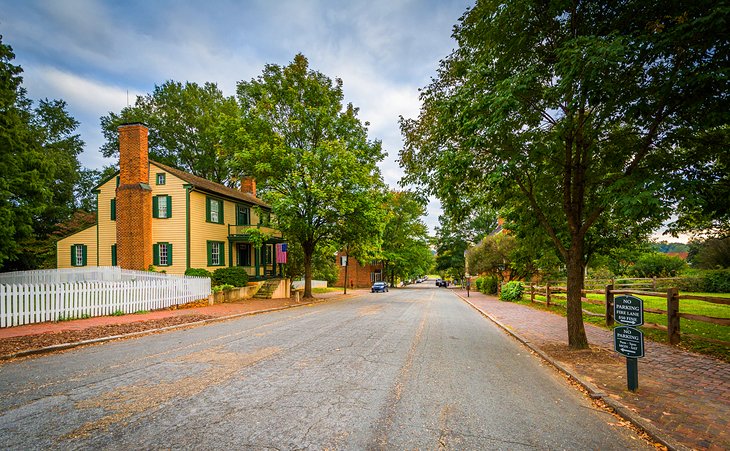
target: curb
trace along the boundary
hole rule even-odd
[[[661,431],[653,425],[648,423],[644,420],[636,415],[628,408],[599,389],[593,384],[585,380],[535,346],[528,340],[471,302],[466,298],[457,293],[453,293],[458,297],[510,335],[519,341],[559,371],[582,386],[587,392],[591,398],[600,400],[613,409],[615,413],[635,426],[642,430],[654,440],[659,443],[667,447],[671,451],[685,451],[691,449],[685,446],[665,437]]]
[[[182,328],[199,326],[215,322],[224,321],[245,316],[249,316],[294,308],[307,306],[337,299],[324,299],[299,304],[241,313],[212,318],[188,323],[183,323],[171,326],[110,336],[76,342],[72,342],[21,351],[11,354],[0,356],[0,361],[35,355],[45,354],[91,344],[103,343],[103,342],[168,331]],[[356,297],[360,295],[354,295],[351,297]]]

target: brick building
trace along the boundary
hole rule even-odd
[[[374,261],[363,265],[355,258],[351,257],[347,259],[348,263],[347,270],[348,287],[355,288],[367,288],[371,286],[373,282],[386,280],[382,261]],[[345,254],[341,252],[337,252],[337,260],[339,271],[337,286],[343,286],[345,282],[345,266],[342,265]]]

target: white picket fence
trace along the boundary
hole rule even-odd
[[[199,277],[160,275],[138,271],[117,270],[102,272],[103,276],[95,281],[86,280],[75,281],[15,284],[7,284],[0,277],[0,327],[8,327],[34,323],[66,319],[109,315],[116,312],[131,313],[147,310],[159,309],[207,298],[211,292],[210,278]],[[62,279],[74,279],[67,274],[56,275],[46,274],[47,280]],[[81,272],[75,276],[85,279],[89,276],[88,272]],[[109,280],[111,274],[119,277],[114,280]],[[34,274],[29,280],[39,280]]]
[[[0,273],[0,284],[29,284],[60,283],[90,281],[111,281],[134,280],[156,280],[180,276],[173,276],[162,273],[143,271],[122,269],[118,267],[87,267],[83,268],[72,268],[43,270],[21,271]]]

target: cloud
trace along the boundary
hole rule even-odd
[[[43,0],[0,0],[0,24],[3,28],[3,42],[12,45],[25,72],[25,84],[31,98],[61,98],[67,101],[71,114],[81,122],[80,131],[87,146],[81,162],[94,168],[106,163],[97,152],[102,140],[98,117],[122,108],[137,95],[151,92],[154,86],[169,80],[217,83],[225,95],[234,95],[236,82],[257,77],[267,63],[287,65],[299,51],[309,58],[311,67],[331,77],[343,78],[345,99],[361,109],[360,119],[370,122],[369,133],[370,139],[380,139],[389,155],[381,166],[385,181],[396,189],[402,172],[396,161],[402,144],[397,116],[414,117],[419,111],[418,88],[426,85],[438,66],[439,60],[447,55],[455,44],[450,37],[453,25],[473,0],[370,0],[339,2],[328,0],[247,0],[209,0],[204,3],[188,0],[131,0],[123,2],[88,0],[47,1]],[[437,203],[428,207],[433,215],[441,211]]]
[[[24,83],[26,87],[38,97],[47,97],[62,98],[76,111],[84,115],[96,115],[100,112],[109,111],[120,111],[128,102],[132,105],[137,95],[145,94],[139,91],[129,90],[121,86],[109,85],[90,78],[86,78],[76,74],[60,70],[54,67],[44,66],[35,67],[31,66],[26,72]]]

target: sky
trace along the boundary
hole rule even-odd
[[[16,54],[15,64],[23,68],[23,85],[30,99],[62,99],[67,102],[69,112],[80,124],[78,131],[86,146],[80,160],[84,167],[98,168],[115,162],[103,158],[99,150],[103,140],[99,119],[110,112],[118,112],[139,95],[147,94],[167,80],[216,83],[225,95],[234,95],[237,81],[248,81],[260,75],[265,64],[287,65],[298,52],[308,57],[310,68],[343,80],[345,100],[360,108],[360,120],[370,122],[369,139],[380,139],[388,156],[381,166],[382,177],[394,189],[403,173],[396,161],[403,142],[398,125],[398,116],[416,117],[419,109],[418,89],[426,86],[435,74],[440,60],[449,54],[456,44],[450,35],[459,18],[474,2],[466,0],[214,0],[200,1],[178,0],[107,1],[95,0],[0,0],[0,32],[4,44],[11,46]],[[438,223],[440,205],[434,200],[429,205],[425,221],[432,232]]]

